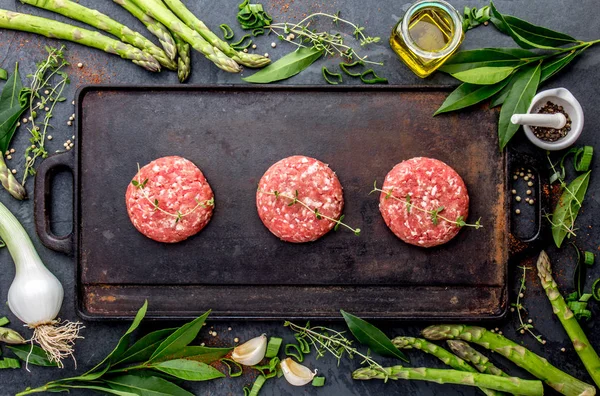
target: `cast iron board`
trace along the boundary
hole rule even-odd
[[[495,112],[482,108],[435,117],[431,115],[449,93],[444,89],[384,87],[321,88],[311,87],[126,87],[88,86],[79,91],[77,107],[78,115],[76,190],[78,305],[81,315],[90,318],[131,317],[147,297],[151,301],[149,315],[168,318],[191,317],[211,308],[215,318],[333,318],[341,307],[365,318],[441,318],[464,319],[497,317],[505,312],[508,224],[506,216],[506,160],[497,147]],[[463,229],[452,242],[429,250],[405,244],[388,230],[378,210],[378,195],[369,195],[375,180],[380,184],[389,170],[400,161],[418,156],[438,158],[453,167],[464,178],[471,198],[469,220],[481,219],[484,229]],[[363,230],[359,237],[342,228],[313,243],[293,244],[280,241],[261,224],[255,205],[257,182],[269,166],[282,158],[300,153],[327,163],[336,172],[344,189],[346,222]],[[215,213],[209,225],[199,234],[179,244],[160,244],[145,237],[132,226],[126,211],[124,194],[138,166],[167,155],[179,155],[192,161],[203,171],[215,193]]]

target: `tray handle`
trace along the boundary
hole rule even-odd
[[[548,224],[544,219],[544,213],[549,213],[549,198],[548,194],[550,185],[546,169],[542,158],[516,151],[509,151],[508,156],[508,166],[509,186],[513,181],[513,171],[519,167],[530,168],[535,176],[534,182],[535,194],[537,198],[537,203],[535,206],[535,219],[536,230],[532,235],[525,237],[520,237],[515,234],[515,226],[511,221],[510,228],[510,234],[509,252],[512,257],[539,249],[540,245],[545,241],[549,229]],[[509,190],[509,216],[512,216],[512,195]]]
[[[51,231],[50,222],[51,186],[51,181],[53,177],[58,171],[67,170],[74,174],[74,150],[62,153],[53,155],[44,160],[38,167],[35,179],[34,202],[34,211],[36,231],[43,245],[50,249],[68,254],[72,254],[74,249],[74,232],[64,236],[57,236]]]

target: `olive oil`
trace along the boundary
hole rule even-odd
[[[390,40],[390,45],[394,51],[419,77],[423,78],[429,75],[438,68],[456,51],[463,39],[462,22],[461,18],[454,8],[444,1],[421,1],[414,4],[394,28]]]

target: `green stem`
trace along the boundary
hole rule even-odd
[[[514,377],[498,377],[493,375],[460,371],[451,369],[413,368],[406,368],[401,366],[386,367],[383,372],[368,368],[362,368],[353,372],[352,377],[357,380],[386,379],[398,380],[402,379],[409,380],[421,380],[435,382],[441,384],[455,384],[482,387],[498,391],[531,396],[542,396],[544,392],[542,382],[535,380],[526,380]]]
[[[538,276],[549,300],[552,306],[554,314],[556,315],[570,338],[577,353],[596,385],[600,386],[600,359],[572,312],[568,307],[558,288],[556,283],[552,276],[552,271],[549,258],[546,253],[542,250],[537,262]]]
[[[491,332],[482,327],[463,325],[436,325],[428,327],[421,332],[426,339],[435,340],[460,339],[477,344],[500,354],[513,362],[564,395],[582,395],[591,396],[595,394],[594,387],[575,378],[552,365],[545,359],[530,351],[524,347],[496,333]]]

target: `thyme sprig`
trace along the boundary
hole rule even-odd
[[[386,380],[388,375],[382,366],[371,357],[369,350],[365,355],[351,345],[354,342],[345,337],[344,332],[321,326],[317,326],[311,327],[309,322],[304,326],[300,326],[286,320],[284,326],[289,328],[296,333],[295,338],[306,340],[314,347],[317,355],[317,359],[323,357],[328,353],[332,354],[337,359],[338,367],[345,354],[352,360],[356,355],[362,358],[361,365],[367,365],[372,369],[383,372]]]
[[[149,179],[145,178],[142,182],[141,177],[139,162],[137,165],[138,169],[138,179],[131,182],[141,193],[146,200],[152,205],[155,211],[159,211],[164,214],[175,218],[177,223],[183,218],[190,215],[196,211],[199,207],[205,208],[210,207],[214,207],[214,197],[209,200],[201,201],[195,198],[196,205],[195,207],[184,213],[178,210],[174,213],[169,212],[165,210],[160,207],[158,199],[151,200],[147,191],[145,188]]]
[[[523,335],[526,331],[533,336],[539,343],[545,344],[544,340],[543,340],[541,335],[536,334],[531,330],[535,328],[534,327],[531,320],[527,323],[524,322],[522,313],[526,312],[525,308],[521,302],[521,300],[524,296],[526,288],[526,273],[529,267],[523,266],[519,266],[523,271],[520,283],[520,286],[516,301],[516,303],[510,304],[517,313],[520,326],[517,330]]]
[[[325,219],[335,223],[334,231],[338,230],[341,225],[353,232],[356,236],[360,236],[361,228],[354,228],[342,222],[345,216],[346,215],[341,215],[339,219],[335,219],[331,217],[325,215],[318,210],[318,208],[313,209],[307,204],[298,198],[299,194],[298,190],[295,189],[294,196],[287,195],[275,190],[270,192],[260,190],[260,188],[257,190],[261,193],[275,196],[276,200],[281,197],[290,200],[287,206],[292,206],[296,204],[300,204],[301,205],[313,213],[318,220]]]
[[[31,119],[31,124],[27,129],[31,135],[30,141],[31,145],[26,149],[25,154],[26,159],[22,185],[24,185],[28,177],[35,175],[35,162],[39,157],[46,158],[48,155],[45,144],[48,128],[53,128],[49,121],[53,116],[54,109],[57,103],[65,101],[65,97],[61,96],[66,84],[70,83],[69,77],[62,69],[70,64],[64,58],[64,52],[65,46],[58,48],[46,47],[48,54],[47,59],[37,64],[35,73],[27,76],[32,78],[30,90],[31,96],[29,107],[29,112]],[[43,121],[38,124],[36,120],[40,111],[45,111]],[[56,76],[60,77],[56,80],[52,80]]]
[[[359,41],[361,46],[380,41],[380,37],[372,37],[364,34],[365,28],[340,17],[339,12],[332,14],[317,12],[308,16],[296,24],[284,23],[273,23],[266,27],[271,32],[275,33],[280,40],[286,41],[300,47],[307,47],[307,44],[332,56],[338,54],[350,60],[355,58],[363,62],[378,65],[383,65],[383,62],[375,62],[367,60],[368,55],[360,56],[352,46],[346,44],[345,40],[341,33],[332,34],[328,32],[319,32],[309,27],[315,17],[323,17],[331,19],[336,26],[340,23],[350,26],[353,30],[352,35]]]
[[[440,214],[445,208],[442,206],[431,210],[427,210],[415,205],[411,201],[411,197],[408,193],[403,200],[393,195],[393,188],[387,191],[381,189],[377,187],[377,181],[375,181],[373,190],[369,194],[380,192],[386,194],[385,199],[391,198],[404,203],[406,207],[407,213],[410,213],[413,208],[429,215],[431,220],[434,225],[438,225],[440,219],[460,227],[472,227],[476,229],[484,228],[481,224],[481,217],[473,224],[466,223],[463,216],[459,216],[456,220],[452,220]]]

